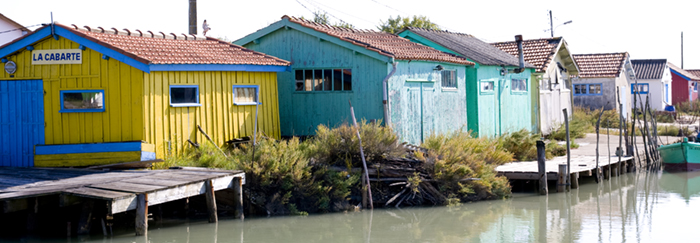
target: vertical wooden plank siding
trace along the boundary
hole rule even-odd
[[[6,58],[17,63],[18,71],[13,78],[5,72],[0,73],[0,80],[42,80],[44,94],[44,120],[46,124],[45,131],[42,135],[46,145],[57,144],[95,143],[143,140],[143,120],[144,112],[142,99],[132,99],[143,94],[143,72],[130,66],[112,59],[106,60],[102,59],[102,54],[90,49],[82,52],[83,64],[31,65],[31,52],[24,49]],[[60,107],[60,90],[97,89],[105,90],[105,112],[99,112],[59,113]],[[65,38],[54,39],[48,38],[32,45],[35,50],[58,49],[78,49],[80,45]]]
[[[143,127],[143,136],[147,142],[156,145],[156,158],[163,158],[180,153],[189,147],[188,139],[201,144],[208,143],[205,137],[197,130],[197,125],[201,126],[208,135],[221,147],[227,140],[253,135],[253,126],[255,111],[255,105],[233,105],[233,85],[259,85],[259,101],[262,103],[259,108],[259,115],[258,129],[273,138],[280,138],[279,115],[277,96],[277,73],[255,72],[231,72],[227,71],[205,72],[194,72],[174,71],[172,72],[154,72],[144,74],[143,116],[147,117]],[[169,85],[198,85],[200,106],[196,107],[170,107]]]

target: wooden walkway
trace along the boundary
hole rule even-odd
[[[539,180],[538,171],[538,166],[537,161],[525,161],[523,162],[514,162],[501,165],[496,168],[497,173],[506,177],[511,180]],[[572,185],[578,186],[577,179],[581,176],[592,176],[596,174],[596,156],[571,156],[571,163],[570,174],[572,181]],[[606,179],[611,175],[615,176],[628,171],[628,165],[634,161],[634,157],[622,157],[621,162],[618,162],[618,157],[606,157],[601,156],[599,159],[599,165],[603,171]],[[564,156],[554,158],[545,162],[545,170],[547,174],[547,180],[559,180],[559,164],[566,164],[568,159]]]
[[[106,171],[79,169],[36,168],[6,167],[0,167],[0,214],[29,209],[38,206],[35,199],[46,196],[58,196],[60,207],[70,206],[87,202],[104,202],[107,206],[107,214],[111,215],[141,208],[145,210],[145,215],[140,215],[137,211],[137,217],[147,217],[147,207],[199,195],[206,194],[208,203],[213,205],[214,221],[216,221],[216,206],[213,192],[226,189],[232,189],[236,194],[237,200],[234,208],[238,209],[237,215],[242,216],[242,186],[245,182],[245,174],[241,171],[234,171],[216,170],[201,168],[183,168],[163,170],[119,171]],[[139,207],[140,202],[146,204]],[[210,222],[212,220],[210,207]],[[139,230],[137,225],[137,235]]]

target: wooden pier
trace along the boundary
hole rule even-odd
[[[525,161],[523,162],[512,162],[497,167],[496,170],[498,174],[506,177],[510,180],[532,180],[539,181],[538,161]],[[571,188],[578,188],[578,178],[582,176],[592,176],[597,175],[596,170],[596,156],[571,156],[571,166],[569,175],[571,179]],[[616,156],[612,157],[603,157],[601,156],[598,163],[602,171],[603,176],[606,180],[611,176],[617,176],[623,173],[629,172],[630,166],[634,161],[634,157],[622,157],[621,160]],[[545,161],[546,180],[560,180],[560,174],[559,165],[563,164],[567,164],[567,157],[557,157],[550,160]]]
[[[106,219],[110,219],[112,215],[136,209],[136,235],[144,235],[147,230],[148,206],[151,206],[199,195],[206,195],[210,222],[217,222],[215,191],[230,190],[234,197],[234,208],[236,217],[243,217],[242,202],[242,186],[245,182],[245,174],[241,171],[216,170],[201,168],[179,168],[164,170],[149,170],[107,171],[79,169],[33,168],[11,167],[0,167],[0,215],[23,210],[30,214],[40,211],[40,205],[45,205],[46,201],[56,202],[47,198],[58,198],[58,204],[50,207],[62,207],[83,204],[82,215],[78,227],[78,234],[88,232],[93,209],[100,205],[106,205]]]

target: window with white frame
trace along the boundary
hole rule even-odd
[[[202,106],[199,102],[199,94],[198,85],[170,85],[170,105],[173,107],[183,107]]]
[[[480,91],[483,92],[494,92],[495,85],[495,81],[491,80],[481,80],[480,83]]]
[[[527,92],[527,80],[525,79],[511,79],[511,91],[516,92]]]
[[[233,85],[233,100],[235,105],[254,105],[259,104],[259,86],[255,85]]]
[[[457,84],[456,71],[454,70],[442,70],[441,73],[441,84],[443,88],[450,88],[455,89],[457,88]]]
[[[295,91],[305,91],[309,92],[318,91],[352,91],[352,69],[343,69],[337,68],[335,69],[298,69],[294,70],[295,82]]]
[[[105,111],[104,100],[104,90],[60,90],[60,99],[61,107],[59,112],[101,112]]]

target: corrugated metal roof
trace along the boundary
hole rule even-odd
[[[407,29],[416,34],[421,36],[478,63],[486,65],[496,65],[519,66],[519,61],[517,57],[505,52],[500,49],[480,40],[472,35],[439,30],[431,30],[422,28],[408,27]],[[535,68],[532,64],[526,63],[525,67]]]
[[[660,79],[663,77],[663,73],[666,67],[666,59],[638,59],[636,60],[631,60],[632,65],[637,79]]]

